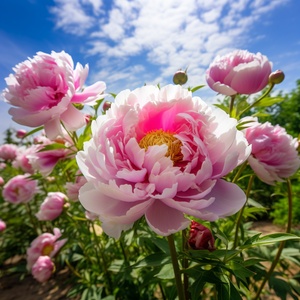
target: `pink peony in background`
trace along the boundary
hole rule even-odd
[[[4,231],[6,228],[6,223],[2,220],[0,218],[0,232]]]
[[[206,81],[211,89],[221,94],[229,96],[240,94],[252,94],[260,91],[267,86],[272,68],[272,64],[268,61],[267,57],[259,53],[251,53],[246,50],[237,50],[222,56],[217,56],[211,64],[206,72]]]
[[[7,160],[14,160],[16,158],[17,154],[18,147],[16,145],[12,144],[4,144],[0,146],[0,159]]]
[[[288,134],[284,128],[278,125],[273,126],[271,123],[267,122],[262,124],[257,122],[249,123],[249,127],[244,130],[246,139],[252,146],[252,152],[248,159],[249,164],[259,178],[267,184],[274,185],[275,183],[291,176],[300,168],[300,161],[297,149],[298,145],[297,139]]]
[[[67,239],[57,240],[61,237],[61,233],[58,228],[54,228],[53,233],[54,231],[54,235],[50,233],[44,233],[42,234],[32,241],[30,246],[27,250],[27,268],[29,271],[40,256],[49,256],[50,258],[54,257],[65,243],[66,243]]]
[[[37,218],[41,221],[50,221],[55,219],[59,216],[60,216],[62,212],[64,207],[65,201],[68,197],[66,195],[60,192],[49,192],[46,198],[41,205],[39,211],[36,215]]]
[[[54,271],[55,267],[54,264],[49,256],[40,256],[36,261],[32,267],[31,272],[33,276],[38,282],[42,283],[48,281]]]
[[[74,70],[74,63],[71,56],[63,51],[58,53],[53,51],[50,54],[39,52],[33,57],[19,64],[13,69],[16,74],[11,74],[6,79],[7,87],[3,92],[4,100],[15,107],[10,108],[9,113],[14,121],[19,124],[31,127],[37,127],[43,125],[47,136],[52,140],[62,132],[61,121],[62,121],[66,129],[73,132],[86,124],[85,115],[74,107],[74,103],[83,103],[89,105],[94,105],[96,100],[104,97],[103,93],[106,87],[104,82],[99,81],[90,86],[84,86],[89,71],[88,64],[84,68],[78,62]]]
[[[245,193],[237,185],[221,179],[249,157],[251,150],[243,134],[236,129],[237,122],[220,109],[210,107],[198,97],[192,97],[191,92],[177,85],[169,85],[160,89],[155,86],[145,86],[134,91],[126,90],[118,94],[106,115],[100,116],[92,124],[92,139],[84,144],[84,150],[77,153],[77,164],[88,182],[80,189],[79,199],[86,210],[99,215],[103,229],[108,235],[118,238],[123,230],[129,229],[135,221],[144,216],[150,228],[158,234],[166,236],[188,227],[190,223],[185,214],[211,221],[234,214],[245,204]]]
[[[2,191],[2,195],[5,201],[9,202],[14,204],[25,203],[29,202],[39,191],[38,185],[38,181],[30,179],[29,174],[26,174],[22,175],[18,175],[10,179],[4,186]]]

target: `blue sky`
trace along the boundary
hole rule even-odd
[[[0,91],[5,88],[5,78],[11,73],[14,66],[41,51],[49,53],[53,50],[58,52],[64,50],[72,56],[75,63],[89,64],[90,69],[87,84],[103,79],[107,84],[107,91],[116,93],[124,89],[133,89],[145,84],[170,84],[175,71],[188,67],[189,85],[194,86],[206,83],[204,75],[209,64],[217,54],[224,54],[235,49],[246,49],[252,52],[260,52],[268,57],[273,63],[273,69],[283,69],[287,78],[277,89],[287,92],[296,87],[296,79],[300,79],[300,36],[299,32],[300,22],[300,0],[294,0],[164,0],[21,0],[0,0]],[[9,106],[0,100],[0,143],[4,132],[8,127],[25,128],[13,122],[7,112]],[[198,95],[208,101],[213,101],[215,94],[205,87]]]

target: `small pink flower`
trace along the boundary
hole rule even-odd
[[[211,89],[221,94],[229,96],[237,94],[252,94],[261,91],[268,83],[272,67],[272,65],[265,56],[260,53],[251,53],[245,50],[237,50],[223,56],[217,56],[211,64],[206,72],[206,80]]]
[[[61,233],[58,228],[54,228],[54,235],[49,233],[44,233],[39,236],[34,240],[32,242],[30,246],[27,250],[27,268],[29,271],[40,256],[48,256],[52,258],[56,255],[63,245],[66,243],[67,239],[57,240],[61,237]]]
[[[43,203],[42,203],[39,211],[36,215],[37,218],[41,221],[50,221],[56,219],[62,213],[64,206],[65,200],[67,199],[66,195],[60,192],[49,192],[46,198]]]
[[[4,231],[6,228],[6,223],[2,220],[0,218],[0,232]]]
[[[197,222],[193,221],[192,220],[191,224],[188,243],[193,249],[198,250],[205,250],[214,251],[215,249],[214,242],[215,242],[214,238],[210,229],[203,225]]]
[[[84,144],[84,150],[77,153],[77,164],[88,182],[80,189],[79,199],[86,210],[99,215],[104,232],[111,236],[118,238],[123,230],[131,228],[135,221],[144,216],[151,229],[158,234],[166,236],[186,228],[190,223],[185,214],[211,221],[234,214],[244,205],[246,198],[244,193],[238,186],[223,179],[223,177],[248,158],[251,150],[242,133],[236,129],[237,121],[220,109],[209,106],[198,97],[192,97],[192,93],[178,85],[169,85],[160,89],[154,86],[146,86],[132,91],[126,90],[118,94],[109,110],[92,122],[92,139]]]
[[[9,202],[14,204],[25,203],[29,202],[34,196],[36,194],[39,192],[38,184],[38,180],[33,180],[29,178],[29,174],[25,174],[23,175],[18,175],[12,178],[5,184],[3,188],[2,195],[5,201]]]
[[[38,258],[32,267],[31,272],[33,276],[38,282],[42,283],[48,281],[51,276],[53,273],[55,268],[54,264],[49,256],[39,256]]]
[[[4,185],[5,182],[3,178],[2,177],[1,175],[0,178],[0,186]]]
[[[4,144],[0,146],[0,159],[7,160],[11,160],[11,161],[15,159],[17,155],[17,153],[18,147],[14,144]]]
[[[86,178],[81,174],[81,175],[76,176],[76,180],[75,183],[71,182],[67,182],[65,186],[67,195],[70,201],[78,201],[78,197],[80,188],[87,182]]]
[[[105,83],[100,81],[88,87],[83,87],[89,71],[88,64],[84,68],[78,62],[74,70],[74,63],[70,55],[63,51],[58,53],[53,51],[49,54],[39,52],[34,57],[19,64],[14,69],[15,73],[6,78],[7,87],[3,92],[3,96],[6,101],[15,107],[10,108],[9,113],[15,122],[30,127],[37,127],[43,125],[47,136],[52,140],[61,133],[62,129],[60,122],[62,121],[66,129],[73,132],[86,124],[84,114],[74,107],[73,103],[80,103],[90,105],[94,105],[97,99],[101,99],[104,97],[103,92],[106,87]]]
[[[267,122],[263,124],[257,122],[249,123],[249,127],[244,130],[246,139],[252,146],[252,152],[248,159],[249,164],[259,178],[267,184],[274,185],[276,181],[280,182],[285,178],[292,176],[300,168],[300,161],[297,149],[298,145],[298,141],[286,132],[286,130],[278,125],[273,126],[271,123]]]
[[[33,146],[27,147],[27,148],[23,146],[18,148],[17,155],[15,159],[12,164],[14,168],[19,169],[26,173],[33,174],[34,172],[34,170],[31,163],[30,162],[29,157],[34,154],[36,153],[37,149],[38,149],[36,145],[31,145]]]
[[[27,134],[27,131],[23,129],[19,129],[18,131],[17,129],[16,136],[16,137],[21,139],[25,137],[24,136]]]

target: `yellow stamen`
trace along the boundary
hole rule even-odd
[[[144,149],[147,150],[149,146],[166,144],[168,146],[168,150],[165,156],[170,158],[174,163],[181,161],[183,158],[181,151],[182,142],[176,138],[172,133],[166,132],[161,129],[153,131],[152,131],[151,131],[146,134],[139,142],[139,146]]]
[[[42,249],[42,254],[46,256],[50,256],[48,255],[54,250],[54,246],[50,244],[50,245],[43,246],[45,247]]]

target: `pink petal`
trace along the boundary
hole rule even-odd
[[[158,234],[163,236],[167,236],[186,228],[189,226],[190,222],[189,220],[185,218],[183,213],[175,209],[171,208],[167,206],[159,200],[156,200],[147,210],[145,216],[148,224],[152,230]]]
[[[77,109],[71,104],[70,104],[65,112],[61,115],[61,119],[66,127],[66,129],[71,131],[75,131],[80,128],[86,125],[86,120],[84,114]]]
[[[209,197],[215,197],[215,201],[209,206],[208,206],[206,210],[216,215],[220,218],[232,215],[234,214],[242,208],[246,201],[246,196],[243,190],[237,185],[233,183],[220,179],[221,180],[217,180],[216,184],[211,193],[206,196]]]

